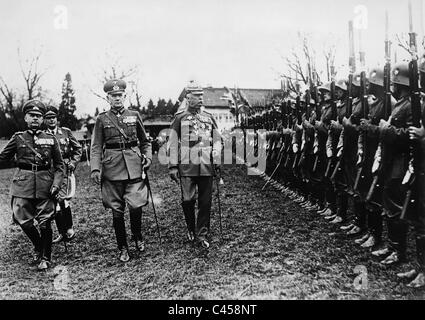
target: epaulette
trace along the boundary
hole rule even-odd
[[[53,133],[45,131],[42,132],[48,135],[55,136]]]
[[[20,135],[18,134],[22,134],[25,132],[23,131],[19,131],[15,132],[13,136]]]
[[[72,130],[67,127],[60,127],[61,129],[66,131],[70,131]]]

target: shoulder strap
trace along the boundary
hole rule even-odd
[[[30,150],[30,151],[34,153],[37,158],[39,158],[39,159],[44,161],[45,160],[41,154],[37,151],[29,144],[28,143],[21,135],[16,135],[21,141],[25,143]]]
[[[111,118],[107,112],[106,111],[105,115],[111,122],[119,132],[124,138],[124,140],[125,138],[128,142],[129,138],[121,127],[119,127],[117,123]]]

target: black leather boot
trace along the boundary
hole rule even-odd
[[[193,241],[195,236],[195,201],[183,201],[182,204],[183,211],[185,218],[188,233],[187,234],[189,241]]]
[[[407,234],[408,226],[404,221],[401,221],[398,217],[388,218],[388,230],[389,246],[392,252],[388,257],[381,261],[381,265],[382,264],[389,266],[394,265],[398,263],[405,262],[406,258]]]
[[[41,238],[40,234],[38,230],[34,225],[32,221],[25,224],[21,225],[21,227],[23,231],[28,237],[32,243],[34,247],[34,251],[32,260],[31,262],[32,264],[39,263],[42,253],[42,245]]]
[[[41,238],[42,248],[42,254],[41,261],[38,266],[38,270],[45,270],[50,266],[51,262],[52,240],[52,231],[51,226],[49,221],[48,224],[44,226],[40,227]]]
[[[113,220],[113,225],[116,237],[118,247],[120,250],[124,247],[128,247],[126,236],[125,224],[124,219],[123,217],[114,217]]]
[[[133,209],[129,210],[130,212],[130,222],[131,230],[135,244],[137,250],[141,252],[144,251],[145,247],[145,243],[144,243],[141,231],[142,209],[143,208],[136,208],[138,209]]]
[[[125,226],[124,217],[113,217],[113,225],[116,237],[118,249],[120,250],[118,259],[122,262],[128,262],[130,259],[128,248],[126,232]]]

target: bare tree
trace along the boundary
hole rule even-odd
[[[41,71],[39,69],[39,62],[42,55],[42,46],[37,50],[35,56],[28,58],[24,58],[22,57],[20,48],[18,47],[17,51],[18,53],[18,57],[21,73],[25,82],[27,94],[29,100],[35,98],[40,97],[41,93],[41,87],[39,84],[40,80],[49,68],[46,68]]]
[[[127,90],[130,103],[133,106],[135,106],[140,109],[141,105],[141,92],[139,84],[140,66],[136,64],[129,65],[123,62],[123,57],[116,52],[109,48],[106,51],[105,56],[100,60],[104,60],[101,63],[100,71],[97,76],[99,83],[103,84],[107,81],[111,79],[121,79],[126,81],[128,85]],[[104,100],[107,100],[104,94],[99,94],[96,90],[90,89],[91,93]],[[133,104],[133,99],[135,99],[135,104]]]

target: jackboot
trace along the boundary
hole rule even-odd
[[[183,201],[182,204],[183,211],[185,218],[187,229],[187,237],[189,241],[193,241],[195,237],[195,201]]]
[[[138,208],[129,210],[130,212],[130,222],[131,230],[135,243],[136,249],[140,252],[144,251],[145,247],[145,243],[144,243],[141,231],[142,209],[143,208]]]
[[[35,264],[39,262],[41,258],[42,252],[42,246],[41,237],[39,232],[37,228],[34,226],[32,221],[25,224],[21,225],[21,228],[30,240],[34,247],[34,250],[32,259],[31,264]]]
[[[113,220],[113,225],[116,237],[118,249],[120,250],[128,247],[127,241],[127,237],[125,227],[124,217],[114,217]]]
[[[41,227],[40,230],[41,235],[42,253],[41,260],[38,266],[38,270],[43,271],[41,270],[45,270],[50,266],[51,262],[52,240],[52,231],[51,226],[49,221],[48,225]]]

